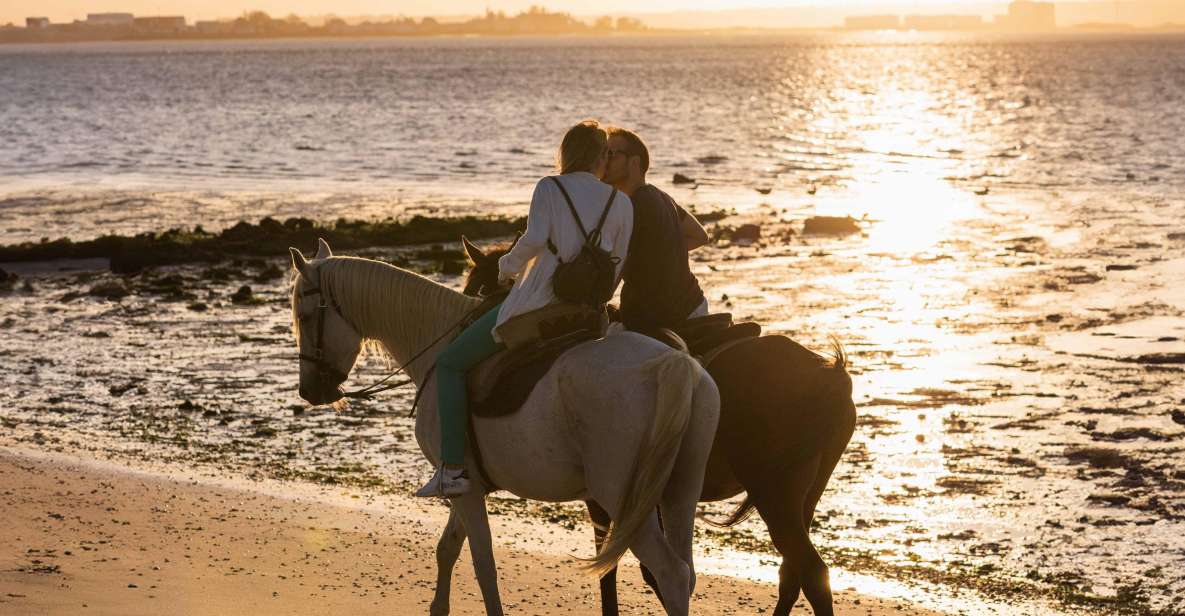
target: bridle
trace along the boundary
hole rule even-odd
[[[324,326],[326,319],[326,311],[331,307],[347,324],[357,334],[358,330],[345,316],[335,299],[324,288],[323,281],[318,277],[318,286],[302,291],[300,297],[306,297],[319,294],[320,298],[316,311],[316,333],[314,355],[299,353],[299,359],[314,364],[318,372],[318,378],[328,376],[336,378],[336,382],[340,383],[348,380],[348,375],[337,369],[324,358]]]

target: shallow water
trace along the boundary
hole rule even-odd
[[[8,190],[0,214],[5,243],[64,235],[78,239],[200,223],[211,229],[265,216],[376,217],[480,211],[521,211],[533,181],[548,165],[548,144],[572,119],[592,114],[639,127],[654,146],[656,182],[665,186],[675,170],[699,178],[698,186],[671,189],[683,204],[737,209],[720,227],[758,222],[764,241],[754,245],[717,244],[694,253],[694,267],[714,305],[823,350],[834,335],[851,355],[860,425],[820,505],[816,536],[826,559],[853,573],[982,590],[1005,598],[1043,594],[1104,611],[1185,610],[1185,586],[1174,572],[1185,564],[1185,466],[1182,459],[1185,351],[1185,199],[1179,146],[1185,39],[940,40],[901,38],[778,39],[754,38],[583,41],[573,49],[548,41],[381,41],[102,46],[92,59],[71,48],[0,50],[1,82],[20,86],[1,99],[9,136],[53,129],[55,141],[0,151],[0,180]],[[112,435],[156,455],[223,463],[242,472],[406,490],[426,475],[405,412],[411,391],[352,406],[345,414],[304,409],[296,395],[296,360],[283,281],[262,275],[267,264],[244,263],[226,268],[182,267],[126,279],[132,294],[113,302],[85,294],[114,277],[105,273],[30,273],[33,288],[0,295],[0,419],[13,438],[47,444]],[[81,72],[112,64],[141,76],[118,89],[89,84],[95,110],[145,118],[125,128],[150,163],[121,168],[109,127],[78,124],[78,114],[57,116],[27,102],[47,97],[30,70]],[[865,232],[843,238],[802,236],[802,218],[819,213],[856,216]],[[168,66],[195,68],[226,100],[219,115],[201,104],[207,88],[181,83]],[[725,545],[767,551],[760,523],[752,520],[732,534],[710,536]],[[189,175],[163,159],[173,138],[193,143],[188,157],[214,166]],[[570,67],[593,54],[599,89],[556,67]],[[288,159],[305,176],[295,183],[261,170]],[[252,285],[263,303],[235,306],[228,298],[243,283]],[[360,384],[381,373],[381,362],[372,358],[354,378]],[[386,178],[355,173],[363,164],[391,169]],[[241,76],[265,76],[252,100]],[[52,98],[46,109],[72,109],[76,102]],[[448,101],[439,113],[425,113],[423,101]],[[295,151],[296,136],[326,149]],[[537,101],[543,83],[565,94]],[[247,155],[251,170],[229,168]],[[417,88],[380,88],[387,80]]]
[[[741,207],[762,203],[881,215],[924,200],[926,217],[958,193],[1002,186],[1082,189],[1145,186],[1169,195],[1185,186],[1179,139],[1185,128],[1185,36],[1012,38],[954,35],[833,35],[554,39],[382,39],[0,46],[0,180],[4,193],[122,190],[371,195],[361,213],[395,213],[408,202],[523,203],[532,183],[549,170],[561,132],[579,118],[592,117],[634,128],[652,145],[655,176],[667,182],[677,170],[698,180],[697,188],[678,191],[680,201],[706,200]],[[96,231],[90,216],[73,216],[73,228],[27,218],[41,208],[0,202],[0,231],[12,240]],[[193,214],[220,204],[186,198],[153,200],[104,207],[121,213],[116,220],[144,211],[144,227],[193,223]],[[240,205],[254,214],[282,206],[247,198]]]

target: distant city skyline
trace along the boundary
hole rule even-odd
[[[487,10],[516,12],[537,4],[553,11],[569,12],[577,16],[626,15],[642,18],[650,26],[659,28],[754,27],[779,28],[808,27],[841,27],[847,17],[872,14],[921,15],[931,14],[974,15],[986,18],[1002,13],[1008,1],[951,2],[947,0],[710,0],[702,3],[685,0],[656,0],[647,4],[645,12],[639,12],[637,3],[630,0],[605,0],[594,7],[580,0],[405,0],[397,3],[381,0],[9,0],[0,7],[0,23],[24,24],[27,17],[45,17],[55,23],[85,20],[88,13],[122,12],[145,16],[179,15],[191,21],[238,17],[247,11],[262,10],[276,17],[294,14],[307,18],[333,14],[342,17],[368,16],[459,17],[483,14]],[[1170,22],[1185,23],[1185,0],[1065,0],[1058,2],[1057,24],[1062,27],[1088,22],[1118,22],[1141,26],[1153,26]]]

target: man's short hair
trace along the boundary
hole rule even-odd
[[[628,155],[633,156],[638,156],[640,159],[640,169],[643,174],[647,173],[649,167],[650,159],[648,149],[646,145],[637,134],[627,129],[616,127],[608,127],[607,132],[609,137],[619,136],[625,140],[629,145]]]

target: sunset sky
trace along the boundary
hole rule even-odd
[[[603,0],[595,4],[581,0],[188,0],[4,0],[0,5],[0,23],[13,22],[22,25],[27,16],[49,17],[54,23],[83,19],[88,12],[129,12],[139,15],[183,15],[190,20],[234,17],[248,10],[262,10],[277,16],[295,14],[305,16],[333,14],[346,17],[367,15],[452,16],[481,14],[487,9],[516,12],[539,3],[551,10],[571,12],[580,15],[625,14],[639,15],[687,12],[728,11],[752,9],[716,25],[788,26],[797,23],[808,26],[837,25],[844,15],[886,12],[901,14],[938,12],[988,15],[1001,13],[1006,2],[930,0],[652,0],[643,5],[631,0]],[[1119,3],[1122,19],[1129,22],[1151,24],[1177,19],[1185,22],[1185,0],[1124,0]],[[1059,1],[1059,21],[1068,23],[1097,19],[1111,19],[1115,13],[1115,2],[1086,0],[1077,2]],[[768,12],[786,8],[784,16],[787,21],[770,23]],[[659,25],[672,25],[676,22],[663,23],[661,15],[655,15]]]

